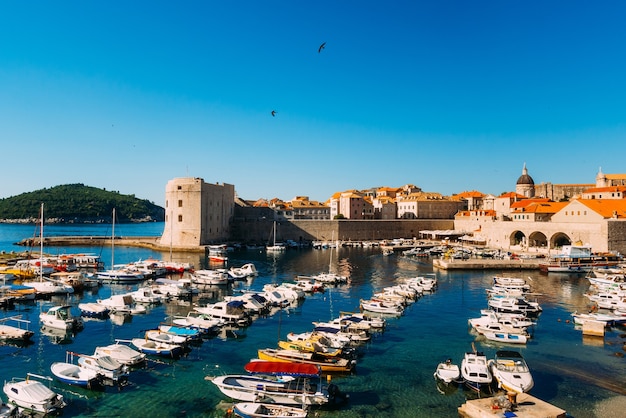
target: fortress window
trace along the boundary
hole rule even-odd
[[[181,222],[183,221],[183,219],[182,215],[178,215],[178,221]]]
[[[183,202],[182,200],[178,200],[178,207],[182,207],[183,206]]]

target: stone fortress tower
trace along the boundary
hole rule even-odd
[[[535,196],[535,184],[533,179],[528,173],[525,162],[524,164],[522,174],[518,179],[516,185],[516,193],[524,196],[528,198],[531,198]]]
[[[230,234],[229,224],[234,214],[235,191],[233,185],[222,183],[210,184],[199,178],[186,177],[172,179],[166,184],[165,203],[165,224],[163,233],[160,240],[160,245],[175,248],[197,247],[227,240]]]

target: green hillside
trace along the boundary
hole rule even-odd
[[[117,192],[109,191],[79,184],[69,184],[25,193],[8,198],[0,199],[0,221],[7,221],[38,222],[42,203],[44,204],[44,215],[46,223],[78,223],[111,222],[113,207],[116,211],[116,221],[121,223],[130,222],[164,221],[165,209],[145,199],[139,199],[132,195],[123,195]]]

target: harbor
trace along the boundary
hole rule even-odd
[[[400,253],[385,257],[379,247],[350,246],[331,249],[288,249],[284,253],[271,255],[259,250],[236,250],[228,253],[227,268],[253,262],[259,273],[254,279],[233,285],[213,287],[190,300],[175,299],[149,307],[146,313],[135,315],[128,321],[85,320],[84,328],[69,335],[59,335],[40,329],[38,315],[54,305],[67,303],[75,312],[79,303],[87,303],[132,290],[135,286],[105,285],[97,290],[69,296],[38,300],[32,305],[20,305],[6,312],[7,316],[22,315],[36,333],[27,347],[0,346],[0,356],[8,361],[2,373],[3,381],[30,372],[48,376],[50,363],[65,358],[66,352],[90,353],[94,347],[112,343],[116,339],[132,339],[168,318],[182,316],[207,300],[219,300],[244,290],[260,290],[266,285],[292,281],[297,275],[310,275],[331,270],[349,276],[350,282],[330,287],[323,293],[312,294],[296,305],[256,319],[250,325],[204,340],[178,359],[152,357],[145,367],[131,372],[128,385],[118,392],[107,389],[102,392],[70,389],[57,382],[51,386],[63,394],[68,403],[63,416],[145,415],[164,416],[224,416],[222,406],[233,404],[206,379],[219,375],[243,373],[245,364],[257,356],[258,349],[274,347],[290,333],[304,332],[312,328],[312,321],[327,321],[343,312],[359,311],[359,302],[404,278],[434,274],[439,284],[436,290],[417,299],[399,317],[390,319],[384,332],[373,334],[371,340],[361,346],[354,372],[332,376],[332,382],[349,395],[349,402],[333,408],[314,409],[312,415],[326,417],[376,416],[389,417],[417,416],[428,417],[457,416],[463,404],[490,403],[492,398],[482,400],[459,385],[442,394],[432,376],[437,364],[447,357],[458,363],[473,344],[491,358],[499,347],[498,343],[491,343],[468,331],[467,321],[487,306],[486,291],[492,284],[496,271],[435,269],[431,258],[410,259]],[[505,274],[524,278],[531,277],[534,296],[543,307],[530,341],[517,349],[524,355],[537,381],[530,395],[579,418],[609,417],[599,413],[606,404],[623,397],[625,365],[621,353],[623,328],[609,329],[601,339],[588,340],[569,320],[572,312],[589,309],[584,294],[588,287],[582,276],[543,274],[529,269],[520,274],[509,272]],[[116,259],[121,263],[151,258],[168,259],[169,252],[119,245],[116,249]],[[95,252],[108,261],[111,255],[107,245],[100,247],[44,247],[46,253]],[[202,264],[203,253],[189,253],[197,267],[216,267]],[[8,245],[3,248],[7,254],[24,248]],[[518,415],[529,405],[519,397]],[[505,409],[491,410],[493,416],[504,416]],[[173,400],[177,402],[154,402],[154,399]]]

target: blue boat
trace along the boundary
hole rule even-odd
[[[140,352],[151,355],[155,355],[169,357],[177,357],[181,355],[184,348],[180,345],[162,342],[141,338],[135,338],[131,340],[132,345],[136,347]]]
[[[84,368],[74,364],[65,362],[55,362],[51,364],[50,369],[53,375],[60,381],[67,384],[91,389],[100,386],[100,375],[95,370]]]

